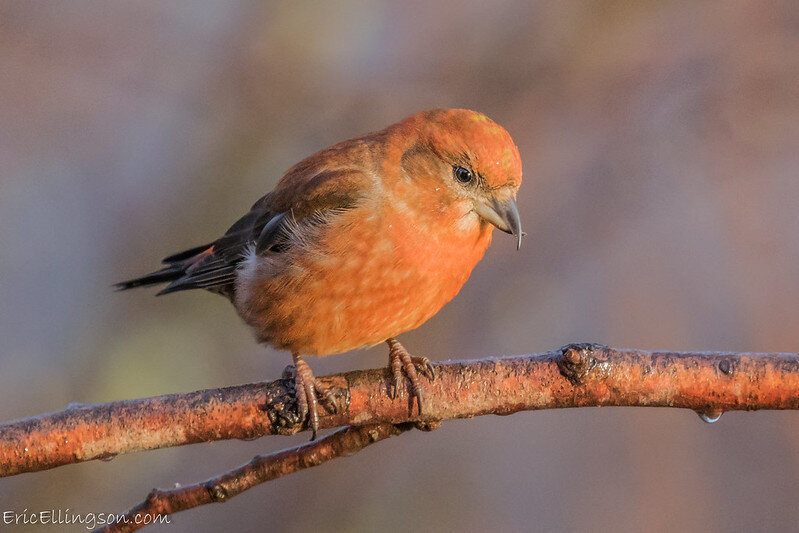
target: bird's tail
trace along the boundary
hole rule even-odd
[[[144,287],[167,283],[173,284],[187,275],[187,270],[209,255],[212,249],[210,244],[187,250],[167,257],[163,261],[167,266],[158,270],[143,276],[114,284],[116,290],[126,290],[140,287]],[[161,293],[173,292],[173,290],[163,291]]]
[[[139,287],[145,287],[174,281],[182,277],[185,272],[181,265],[171,265],[141,277],[128,280],[114,284],[114,288],[118,290],[126,290]]]

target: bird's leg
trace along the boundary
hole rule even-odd
[[[404,379],[403,373],[410,380],[409,393],[416,398],[420,415],[422,411],[422,389],[418,375],[419,372],[431,381],[435,379],[435,372],[430,360],[426,357],[411,356],[407,350],[394,338],[390,338],[386,341],[389,347],[389,369],[393,378],[393,386],[388,386],[388,393],[391,398],[396,398],[403,383]]]
[[[307,419],[312,432],[311,440],[316,440],[319,423],[318,407],[320,402],[328,412],[333,413],[337,412],[337,405],[335,396],[329,388],[316,379],[310,368],[300,355],[295,353],[293,357],[296,371],[295,378],[295,390],[300,418],[303,420]]]

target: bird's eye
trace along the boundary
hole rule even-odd
[[[461,166],[455,165],[453,168],[453,175],[456,180],[460,183],[465,184],[470,183],[474,178],[472,171],[466,168]]]

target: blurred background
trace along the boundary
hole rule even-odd
[[[400,337],[412,352],[440,360],[541,352],[578,340],[645,349],[799,352],[799,175],[799,3],[787,1],[330,3],[260,2],[2,2],[0,13],[0,421],[64,408],[69,402],[103,402],[276,378],[291,357],[258,345],[225,299],[197,291],[155,299],[152,291],[113,293],[111,283],[150,271],[164,255],[215,239],[299,159],[332,143],[378,129],[421,109],[464,106],[484,112],[508,129],[521,149],[525,180],[518,199],[528,237],[520,251],[501,233],[458,297],[421,328]],[[683,410],[606,408],[535,412],[446,423],[434,433],[413,432],[337,461],[261,486],[225,503],[178,514],[161,531],[447,531],[524,530],[561,531],[794,531],[799,521],[799,412],[729,413],[712,426]],[[0,480],[0,509],[117,512],[138,503],[151,488],[197,481],[244,463],[254,455],[306,441],[302,435],[204,444],[119,457]],[[317,375],[386,364],[385,346],[310,362]]]

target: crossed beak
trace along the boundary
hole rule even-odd
[[[509,197],[508,199],[502,201],[492,198],[486,202],[476,202],[475,209],[478,215],[495,226],[502,231],[517,237],[517,250],[520,249],[522,237],[524,234],[521,229],[521,222],[517,206],[513,198]]]

